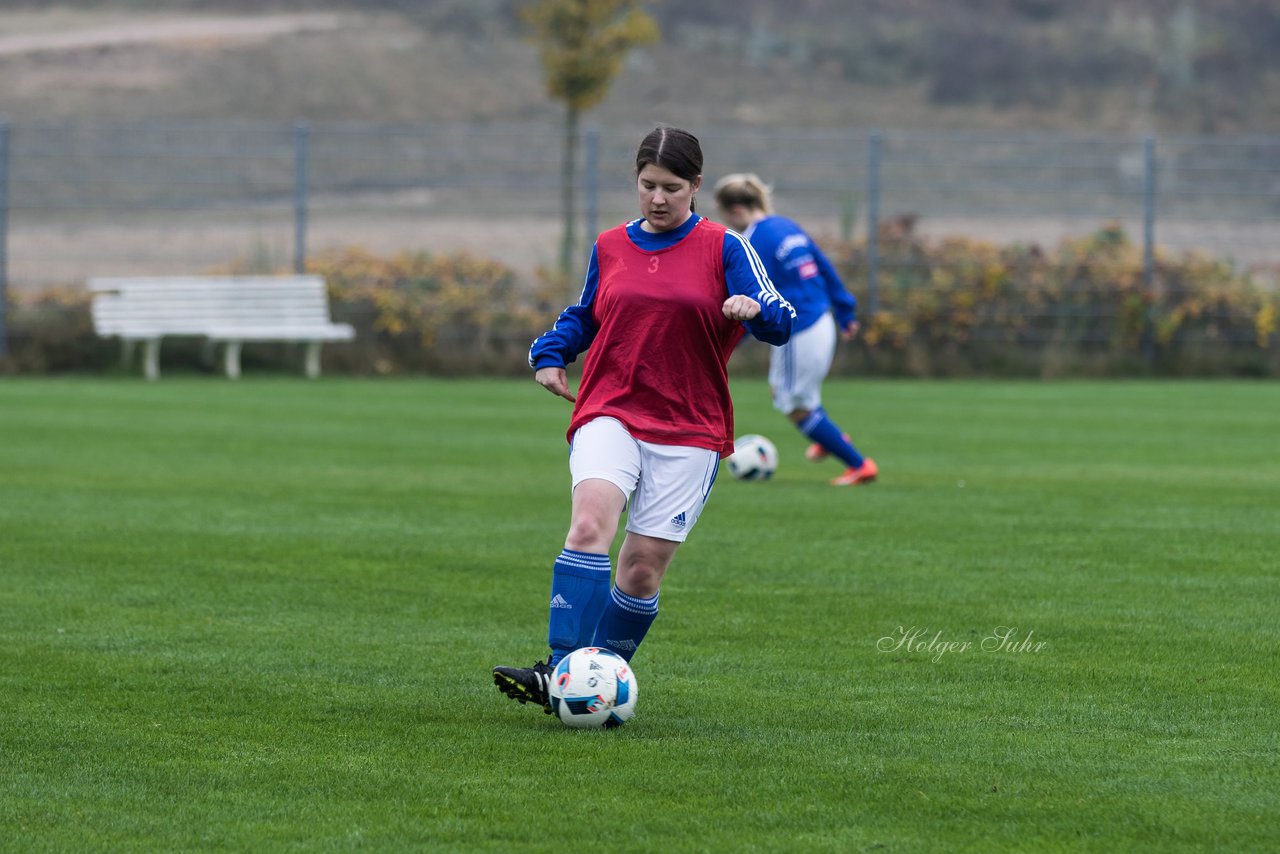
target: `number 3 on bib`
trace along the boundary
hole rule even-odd
[[[652,256],[649,263],[648,272],[652,274],[657,272],[659,267],[659,257],[655,256]]]

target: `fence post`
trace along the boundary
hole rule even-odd
[[[307,221],[309,125],[304,119],[295,123],[294,132],[294,272],[299,275],[306,272],[306,241]]]
[[[1143,357],[1148,367],[1153,366],[1156,358],[1154,323],[1157,305],[1154,287],[1154,259],[1156,188],[1156,137],[1148,134],[1144,139],[1143,236],[1143,275],[1144,289],[1148,302],[1143,334]]]
[[[841,241],[845,243],[852,242],[856,229],[859,211],[858,206],[862,188],[861,183],[857,176],[859,161],[857,157],[857,144],[862,138],[862,133],[850,132],[846,161],[843,165],[849,176],[840,198],[840,212],[839,231]]]
[[[1144,271],[1144,283],[1149,293],[1154,283],[1154,246],[1156,183],[1156,137],[1147,135],[1144,140],[1144,247],[1143,255]]]
[[[8,354],[7,330],[8,286],[7,253],[8,219],[9,153],[10,127],[8,121],[0,120],[0,361],[4,360]]]
[[[585,140],[585,211],[586,245],[592,245],[598,235],[599,205],[599,161],[600,131],[598,127],[593,126],[587,129]]]
[[[879,263],[878,242],[882,132],[874,129],[869,136],[868,156],[867,209],[867,247],[868,309],[865,314],[869,318],[874,316],[878,310],[878,283]]]

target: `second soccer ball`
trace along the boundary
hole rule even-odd
[[[731,474],[739,480],[754,481],[771,479],[777,468],[778,456],[776,448],[771,441],[761,435],[749,434],[735,439],[733,452],[727,459],[726,464]]]

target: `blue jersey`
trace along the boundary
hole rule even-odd
[[[813,325],[829,310],[833,312],[838,326],[842,329],[856,319],[856,300],[846,289],[829,260],[798,224],[784,217],[772,215],[757,222],[747,229],[745,235],[764,263],[770,278],[779,292],[794,308],[797,315],[793,332],[799,332]]]
[[[780,345],[789,341],[796,313],[774,287],[761,260],[745,238],[727,229],[723,240],[722,257],[727,299],[730,295],[747,295],[761,305],[760,315],[742,323],[754,337],[769,344]],[[535,340],[529,351],[529,363],[532,368],[564,367],[589,348],[599,330],[591,314],[599,284],[600,272],[597,249],[593,246],[580,302],[565,308],[552,329]],[[641,226],[643,219],[634,220],[626,224],[626,235],[640,250],[654,252],[673,246],[689,235],[701,217],[694,213],[683,225],[670,231],[658,233],[647,232]]]

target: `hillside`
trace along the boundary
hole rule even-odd
[[[1244,0],[1108,3],[1091,0],[983,0],[962,5],[939,0],[791,0],[706,0],[698,4],[657,4],[664,42],[634,54],[606,102],[587,117],[594,121],[923,128],[1036,128],[1105,132],[1280,133],[1280,8]],[[520,37],[516,0],[383,0],[360,3],[168,2],[68,3],[55,8],[8,2],[0,6],[0,113],[12,120],[216,117],[397,122],[556,120],[560,108],[544,95],[535,48]]]

